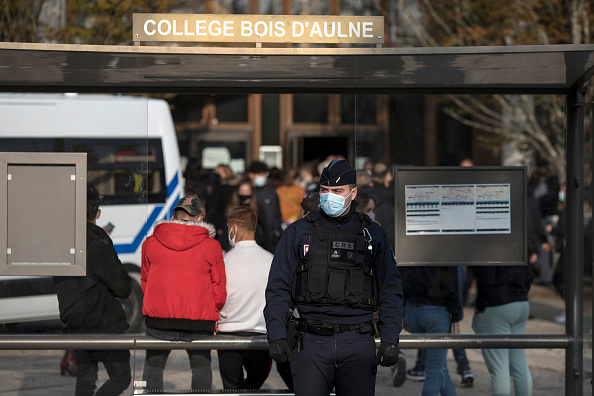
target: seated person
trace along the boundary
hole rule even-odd
[[[229,242],[232,249],[224,255],[225,269],[227,280],[227,300],[220,313],[218,328],[220,334],[249,337],[266,334],[266,330],[263,312],[265,304],[265,290],[273,255],[256,244],[254,239],[257,220],[257,216],[252,208],[241,206],[231,210],[228,217],[227,226],[229,230]],[[267,378],[270,366],[270,358],[267,350],[218,350],[219,366],[220,373],[225,389],[259,389]],[[246,375],[244,378],[244,367]]]

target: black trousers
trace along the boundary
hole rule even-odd
[[[77,365],[77,377],[75,391],[75,396],[90,396],[94,395],[105,396],[113,396],[120,395],[123,391],[127,389],[131,381],[130,354],[129,350],[115,350],[111,351],[97,350],[75,350]],[[109,376],[109,378],[95,394],[96,384],[98,377],[98,362],[102,362]]]
[[[234,350],[218,350],[219,369],[224,388],[227,389],[259,389],[263,384],[268,376],[271,365],[271,360],[268,351]],[[220,332],[219,335],[231,335],[248,337],[262,335],[259,333],[237,332]],[[244,378],[244,368],[246,375]]]
[[[303,348],[300,352],[293,350],[293,358],[291,367],[296,396],[328,396],[334,387],[337,396],[373,396],[375,392],[375,379],[377,371],[376,356],[376,349],[374,337],[369,333],[360,334],[357,330],[326,336],[306,333],[304,337]]]

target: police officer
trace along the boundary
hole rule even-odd
[[[266,293],[266,306],[264,310],[271,357],[278,362],[290,361],[296,395],[328,396],[334,387],[337,395],[374,395],[377,365],[390,366],[398,362],[398,345],[403,313],[402,285],[388,238],[381,226],[371,221],[367,215],[356,212],[356,173],[345,160],[334,160],[323,170],[320,180],[320,209],[293,223],[286,230],[277,247],[270,271]],[[378,335],[381,326],[381,344],[376,354],[374,335]],[[379,322],[373,319],[373,313],[379,309]],[[294,314],[287,316],[292,308]]]

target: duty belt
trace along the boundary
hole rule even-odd
[[[372,332],[373,327],[371,322],[366,322],[358,324],[335,324],[324,322],[303,320],[300,324],[305,332],[314,334],[319,335],[332,335],[336,333],[342,333],[348,331],[357,330],[361,333],[368,333]],[[306,322],[303,324],[301,323]]]

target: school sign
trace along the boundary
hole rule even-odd
[[[347,16],[307,16],[285,15],[248,15],[226,14],[160,14],[138,13],[133,15],[133,38],[134,42],[159,41],[181,42],[286,43],[341,43],[364,44],[384,44],[384,17],[378,16],[363,17]]]

